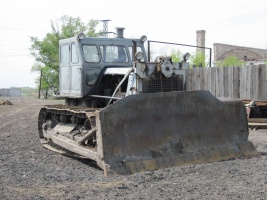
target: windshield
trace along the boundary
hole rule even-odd
[[[121,63],[127,63],[129,60],[127,54],[126,48],[123,46],[100,46],[100,49],[102,56],[104,62]]]

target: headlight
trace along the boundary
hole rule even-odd
[[[143,59],[144,57],[144,56],[142,52],[138,52],[135,54],[135,58],[139,61]]]
[[[142,42],[146,42],[147,40],[147,36],[143,35],[144,36],[140,36],[142,37],[140,38]]]
[[[190,58],[190,54],[188,53],[186,53],[183,57],[183,58],[185,62]]]
[[[78,37],[81,41],[81,39],[85,38],[85,34],[84,33],[80,33],[79,35],[78,33]]]

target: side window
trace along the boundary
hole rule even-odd
[[[68,64],[69,64],[69,48],[68,44],[66,44],[61,46],[60,47],[60,60],[61,64],[65,65]]]
[[[74,63],[78,63],[79,62],[77,50],[76,44],[72,43],[74,44],[71,44],[71,62]]]
[[[133,60],[134,60],[133,57],[134,56],[133,53],[133,47],[128,47],[129,52],[130,56],[130,59]]]
[[[101,68],[87,68],[86,73],[86,84],[89,85],[94,85],[94,84],[96,81],[99,75],[101,70],[99,69]]]
[[[91,62],[96,63],[100,61],[99,55],[98,54],[97,47],[93,45],[83,45],[83,49],[84,57],[86,62]]]

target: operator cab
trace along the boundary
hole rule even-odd
[[[60,92],[59,96],[73,99],[74,98],[80,98],[78,99],[86,98],[91,95],[106,95],[110,96],[129,69],[132,68],[134,60],[134,54],[141,51],[144,56],[143,61],[147,61],[144,45],[144,36],[139,39],[127,39],[123,37],[123,28],[117,28],[117,38],[86,37],[83,33],[75,37],[61,40],[59,41],[60,49],[60,74],[59,78]],[[121,89],[126,91],[126,85],[122,85]]]

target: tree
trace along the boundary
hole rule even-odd
[[[241,66],[245,64],[245,61],[240,60],[235,56],[230,56],[226,57],[223,61],[218,61],[216,64],[216,66]]]
[[[193,66],[200,67],[204,67],[208,64],[205,63],[205,55],[200,51],[195,52],[197,53],[193,53],[191,54],[189,62],[191,67]],[[171,52],[172,61],[175,62],[181,62],[183,59],[183,54],[180,50],[176,50],[172,49]]]
[[[190,66],[202,67],[206,67],[208,65],[205,62],[205,53],[204,55],[201,51],[197,50],[195,54],[194,52],[190,57]]]
[[[171,52],[171,57],[173,62],[181,62],[183,58],[182,52],[179,50],[172,49]]]
[[[59,77],[58,79],[59,73],[59,40],[62,39],[72,37],[80,33],[84,33],[87,36],[96,37],[100,35],[100,33],[96,32],[96,27],[100,21],[91,19],[87,24],[83,23],[79,17],[75,18],[64,15],[56,22],[51,21],[51,25],[52,31],[46,35],[43,39],[38,39],[37,37],[31,36],[30,39],[32,44],[30,50],[31,55],[35,58],[35,62],[32,68],[32,71],[37,71],[42,72],[41,88],[46,95],[43,96],[47,97],[48,93],[48,90],[52,88],[54,92],[58,90],[59,82],[58,83]],[[39,78],[36,82],[37,85],[39,85]]]
[[[47,99],[49,95],[49,91],[52,90],[55,92],[57,91],[58,80],[58,76],[56,71],[52,69],[48,66],[43,66],[43,65],[39,63],[35,63],[33,67],[32,66],[32,71],[39,71],[41,75],[41,76],[35,80],[36,85],[40,86],[39,85],[40,83],[40,79],[41,77],[41,88],[43,96]]]

